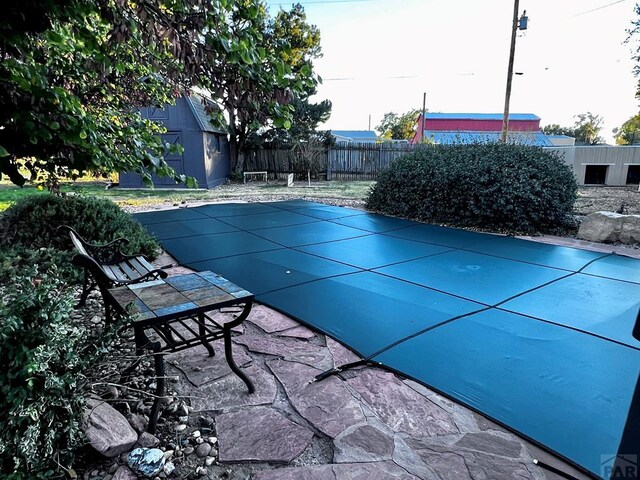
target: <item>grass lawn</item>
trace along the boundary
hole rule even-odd
[[[176,189],[125,189],[115,188],[106,190],[104,183],[77,182],[63,184],[62,192],[110,198],[121,206],[140,206],[160,204],[171,204],[184,202],[205,201],[213,202],[218,201],[243,200],[248,201],[265,201],[292,198],[301,198],[363,201],[374,182],[368,181],[359,182],[312,182],[311,186],[307,186],[305,182],[298,182],[292,187],[286,187],[286,183],[280,182],[237,184],[228,184],[210,190]],[[0,184],[0,211],[6,210],[11,203],[24,196],[35,194],[46,194],[48,193],[31,186],[26,186],[22,188],[6,184]]]

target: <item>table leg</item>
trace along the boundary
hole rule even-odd
[[[206,348],[209,353],[211,357],[215,356],[215,352],[213,348],[210,343],[204,340],[206,335],[205,324],[205,316],[202,312],[198,316],[198,320],[199,334],[202,339],[202,345]]]
[[[252,382],[248,377],[235,363],[232,352],[231,329],[241,324],[248,316],[252,306],[252,302],[248,302],[239,316],[234,320],[224,324],[223,329],[225,352],[225,358],[231,369],[246,385],[250,394],[254,392],[255,388]]]
[[[152,434],[156,433],[157,422],[159,410],[159,406],[163,396],[164,396],[165,382],[164,355],[161,353],[154,353],[154,361],[156,376],[156,389],[155,393],[156,397],[151,410],[149,420],[148,432]]]

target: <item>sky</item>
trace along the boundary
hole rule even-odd
[[[306,10],[308,22],[320,28],[323,57],[315,61],[315,71],[324,79],[313,101],[328,99],[333,103],[332,116],[323,128],[346,130],[362,130],[375,129],[386,112],[403,113],[413,108],[421,108],[425,91],[427,110],[433,112],[503,113],[514,0],[299,0]],[[612,130],[640,111],[635,95],[637,80],[633,74],[632,45],[624,43],[634,17],[635,0],[520,0],[519,15],[525,10],[529,20],[528,30],[518,33],[513,71],[523,73],[513,77],[510,109],[511,113],[533,113],[541,117],[541,125],[556,123],[565,126],[573,126],[577,114],[591,112],[604,118],[604,127],[600,135],[613,144]],[[274,13],[279,7],[290,8],[291,3],[266,0]]]

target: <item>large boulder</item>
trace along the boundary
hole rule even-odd
[[[99,399],[89,398],[87,401],[87,409],[85,413],[85,419],[84,432],[92,447],[102,454],[108,457],[114,457],[128,451],[138,441],[138,436],[124,416],[104,401]]]
[[[636,243],[640,242],[640,215],[626,215],[610,212],[601,211],[590,214],[584,219],[580,226],[577,236],[579,239],[596,242],[607,243],[611,243],[618,242],[628,244]]]

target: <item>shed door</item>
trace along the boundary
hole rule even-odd
[[[165,160],[169,166],[173,168],[178,174],[184,174],[184,154],[179,154],[173,153],[165,155]],[[179,132],[167,132],[161,136],[164,142],[171,144],[182,144],[181,133]],[[175,185],[175,181],[171,178],[167,177],[159,177],[153,174],[153,180],[156,185]]]

